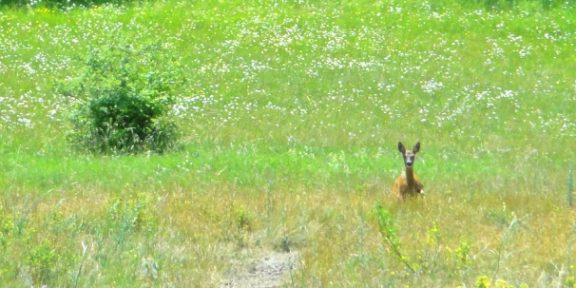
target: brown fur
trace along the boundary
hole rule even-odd
[[[420,146],[419,142],[415,145],[412,151],[406,151],[403,144],[399,142],[398,147],[404,158],[405,167],[405,171],[401,175],[396,178],[392,191],[395,196],[400,200],[403,200],[410,196],[416,196],[424,193],[423,186],[419,179],[414,172],[414,167],[415,155],[419,150]]]

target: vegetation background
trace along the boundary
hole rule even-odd
[[[9,287],[182,286],[219,287],[236,264],[270,250],[299,251],[298,268],[284,282],[291,287],[526,287],[576,287],[576,210],[572,205],[576,128],[576,9],[574,1],[439,0],[435,1],[188,1],[169,0],[115,3],[81,3],[1,1],[0,13],[0,282]],[[171,91],[175,101],[169,113],[183,135],[178,149],[163,154],[113,155],[84,154],[72,149],[69,140],[74,99],[58,92],[86,70],[85,57],[92,51],[116,46],[141,47],[159,45],[159,52],[173,60],[154,69],[173,72],[187,79]],[[399,204],[388,192],[403,166],[395,146],[399,139],[412,146],[419,139],[423,145],[414,169],[425,185],[426,197]]]

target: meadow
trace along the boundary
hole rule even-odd
[[[576,7],[572,1],[359,1],[198,1],[168,0],[58,9],[40,5],[0,8],[0,255],[0,282],[7,287],[222,287],[237,268],[270,251],[298,253],[296,269],[284,278],[285,287],[576,287],[576,209],[572,201],[576,148]],[[69,141],[72,100],[58,92],[58,87],[86,69],[81,59],[92,50],[117,45],[139,46],[160,45],[162,52],[177,60],[172,67],[158,67],[180,74],[186,80],[173,91],[176,101],[170,112],[183,134],[178,149],[163,154],[113,155],[85,154],[71,148]],[[400,203],[389,192],[404,165],[396,147],[399,140],[411,147],[417,140],[423,144],[414,168],[424,184],[427,196]]]

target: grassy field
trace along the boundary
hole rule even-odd
[[[491,1],[504,5],[491,9],[479,1],[185,1],[170,0],[136,3],[124,6],[108,5],[62,11],[39,6],[22,8],[0,7],[0,259],[0,284],[15,287],[221,287],[235,266],[267,251],[299,251],[298,267],[284,282],[289,287],[576,287],[576,211],[568,202],[576,156],[576,12],[571,1]],[[116,156],[82,155],[69,146],[71,100],[57,93],[57,86],[78,75],[85,67],[81,60],[92,49],[120,45],[142,45],[161,44],[163,51],[179,61],[173,69],[187,78],[176,90],[177,102],[171,112],[182,131],[181,147],[171,153]],[[410,147],[418,140],[423,144],[414,169],[425,185],[426,197],[399,204],[389,191],[404,165],[395,146],[400,139]]]

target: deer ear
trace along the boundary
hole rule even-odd
[[[406,154],[405,153],[406,150],[404,145],[400,142],[398,142],[398,149],[402,154]]]
[[[415,153],[419,152],[420,148],[420,142],[417,142],[413,148],[413,153],[417,154]]]

